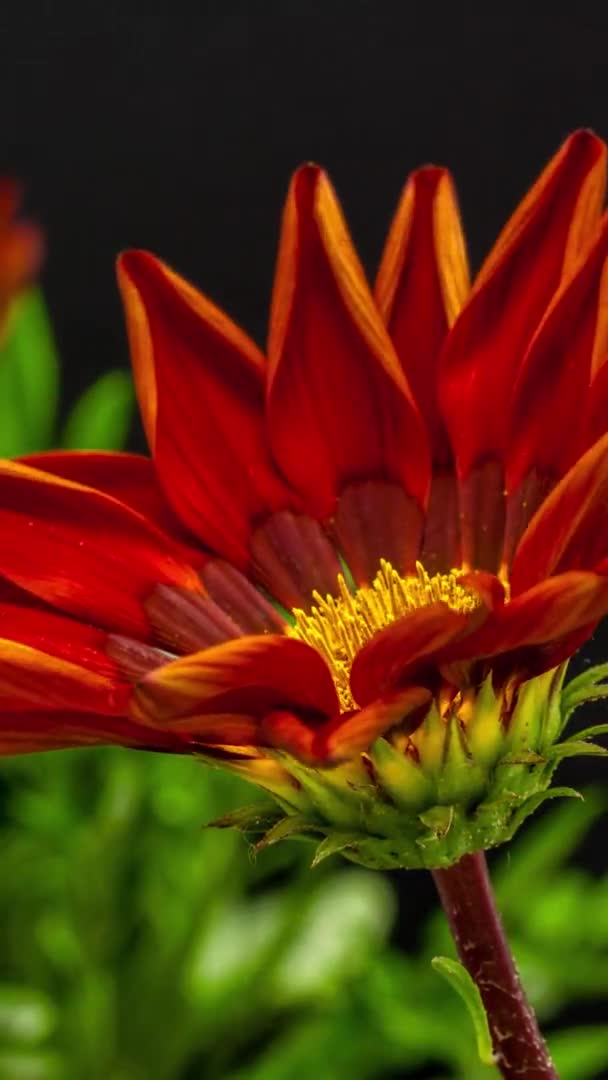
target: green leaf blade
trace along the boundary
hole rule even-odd
[[[460,962],[446,957],[434,957],[431,962],[433,969],[441,975],[464,1001],[473,1025],[476,1038],[479,1059],[485,1065],[495,1065],[495,1060],[489,1027],[486,1013],[479,990],[468,972]]]
[[[123,447],[127,439],[133,413],[134,401],[134,393],[131,378],[125,371],[117,369],[106,373],[84,392],[76,403],[66,422],[61,442],[64,449],[99,450],[118,450]]]

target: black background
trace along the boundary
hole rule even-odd
[[[591,14],[591,5],[576,4],[576,14],[542,14],[521,6],[417,4],[376,0],[223,0],[195,5],[157,5],[158,14],[130,14],[135,5],[27,3],[0,18],[0,170],[21,175],[27,187],[28,209],[46,229],[49,250],[44,279],[72,395],[106,366],[127,363],[127,351],[114,281],[113,259],[125,245],[151,248],[192,279],[263,343],[280,209],[290,173],[302,160],[313,159],[329,168],[367,268],[373,273],[391,215],[407,172],[428,160],[451,166],[458,185],[473,263],[477,265],[517,200],[563,138],[576,126],[589,126],[608,137],[608,14]]]
[[[127,351],[113,271],[114,256],[123,246],[148,246],[192,279],[263,344],[280,210],[290,173],[302,160],[315,159],[328,168],[340,195],[366,267],[373,274],[393,209],[408,171],[428,160],[451,166],[458,186],[473,264],[477,266],[506,217],[563,138],[577,126],[589,126],[608,138],[608,14],[588,4],[569,5],[568,14],[511,5],[441,4],[355,0],[252,0],[197,4],[193,15],[185,4],[158,5],[154,14],[129,12],[130,5],[25,4],[0,18],[0,171],[18,174],[26,184],[28,213],[43,225],[49,242],[44,282],[65,367],[65,390],[68,401],[106,367],[127,364]],[[425,876],[408,875],[403,887],[401,940],[410,940],[416,909],[435,902]],[[606,774],[600,766],[564,769],[563,782]],[[585,653],[597,659],[606,654],[604,634]],[[596,866],[605,865],[604,843],[587,852]]]

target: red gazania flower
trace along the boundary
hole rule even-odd
[[[55,452],[0,466],[0,568],[8,591],[1,608],[0,746],[7,753],[98,742],[203,754],[244,772],[278,795],[286,808],[302,810],[302,789],[315,767],[328,785],[342,777],[400,806],[469,805],[497,789],[497,766],[514,745],[538,756],[560,734],[550,709],[559,667],[590,634],[608,608],[608,305],[606,301],[608,220],[601,216],[607,151],[596,136],[580,131],[567,141],[510,219],[471,287],[454,189],[447,170],[426,166],[409,179],[389,233],[373,295],[368,287],[331,185],[322,170],[308,165],[294,174],[284,212],[266,358],[230,319],[167,266],[146,252],[129,251],[118,261],[136,384],[151,455]],[[469,778],[462,790],[438,774],[448,758]],[[322,799],[314,796],[314,813],[323,818]]]
[[[43,247],[41,233],[37,227],[29,223],[16,220],[16,216],[21,200],[21,195],[18,185],[13,181],[6,179],[0,179],[0,337],[7,312],[11,302],[21,289],[31,281],[39,269]]]

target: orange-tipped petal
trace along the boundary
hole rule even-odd
[[[437,661],[441,663],[458,658],[490,657],[527,647],[555,643],[559,646],[562,640],[597,622],[608,610],[608,578],[586,571],[570,571],[542,581],[490,614],[486,622],[467,638],[448,647]]]
[[[419,686],[410,686],[401,691],[375,701],[359,711],[324,725],[316,735],[313,748],[316,760],[327,763],[336,763],[368,750],[374,741],[396,725],[401,723],[414,712],[424,709],[432,700],[432,694],[427,688]]]
[[[608,217],[598,238],[574,274],[558,292],[531,344],[516,382],[512,399],[506,478],[508,492],[514,492],[532,469],[556,481],[571,464],[591,376],[594,345],[598,335],[604,335],[603,323],[608,323],[608,297],[602,299],[603,268],[608,254]]]
[[[0,184],[0,317],[4,315],[14,295],[26,285],[38,272],[43,255],[44,245],[41,232],[36,226],[29,223],[14,220],[21,201],[21,192],[18,184],[9,179],[1,179]]]
[[[396,686],[422,664],[430,663],[434,654],[456,638],[469,632],[476,626],[479,618],[479,611],[468,614],[456,612],[443,603],[435,603],[418,609],[404,616],[377,634],[372,639],[358,654],[353,662],[350,679],[353,696],[362,708],[392,692]]]
[[[90,625],[50,611],[17,603],[8,603],[0,600],[0,628],[3,638],[26,645],[58,658],[74,663],[99,674],[112,677],[117,677],[117,665],[110,659],[106,650],[108,636],[106,632]]]
[[[428,166],[413,173],[406,185],[388,235],[375,286],[375,298],[429,433],[434,461],[443,464],[450,460],[450,449],[437,401],[437,365],[440,351],[447,332],[460,312],[469,292],[469,274],[465,245],[453,183],[447,169]]]
[[[555,571],[579,567],[592,569],[608,551],[608,433],[591,447],[568,472],[541,505],[527,527],[517,547],[511,572],[512,592],[514,596],[527,590]]]
[[[268,414],[272,448],[283,472],[321,518],[331,515],[339,490],[351,480],[386,479],[399,480],[416,502],[424,503],[428,491],[429,471],[427,439],[418,411],[352,245],[337,199],[325,174],[313,165],[298,170],[290,187],[285,208],[270,323]]]
[[[278,635],[254,635],[227,642],[187,656],[154,671],[142,680],[136,692],[136,699],[142,716],[161,723],[172,723],[183,718],[223,713],[262,716],[274,710],[283,708],[308,711],[311,715],[325,717],[339,710],[337,695],[328,667],[316,651],[298,640]]]
[[[606,150],[603,143],[589,132],[581,131],[570,137],[539,178],[502,233],[475,282],[472,296],[446,340],[439,371],[439,399],[462,478],[474,467],[490,456],[502,457],[507,435],[508,403],[512,387],[529,342],[561,281],[568,275],[597,227],[604,194]]]
[[[174,271],[145,251],[124,252],[118,263],[118,278],[124,302],[133,359],[136,387],[148,437],[165,494],[184,524],[205,543],[243,567],[247,565],[251,524],[268,511],[296,505],[296,500],[274,468],[267,445],[263,406],[264,396],[265,360],[257,348],[231,320]]]
[[[431,691],[423,687],[413,686],[385,698],[374,701],[364,709],[336,716],[320,726],[309,725],[296,715],[284,710],[278,710],[265,717],[262,726],[263,736],[274,746],[291,754],[305,763],[314,764],[333,765],[353,757],[369,749],[374,741],[392,727],[401,722],[411,713],[429,704],[432,699]]]
[[[0,638],[0,708],[17,710],[28,709],[71,709],[96,712],[109,715],[119,715],[125,711],[129,687],[119,678],[101,674],[22,643]]]
[[[0,574],[38,597],[71,614],[111,630],[145,636],[151,631],[142,603],[158,583],[175,584],[185,588],[200,589],[199,575],[180,558],[180,549],[145,519],[111,497],[82,485],[58,478],[17,463],[1,462],[0,467]]]

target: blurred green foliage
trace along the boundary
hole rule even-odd
[[[59,427],[60,369],[55,344],[44,301],[39,290],[34,288],[27,291],[14,302],[0,345],[0,457],[12,457],[52,449],[121,449],[128,436],[134,405],[134,396],[130,376],[121,369],[111,370],[100,377],[75,403],[63,426]]]
[[[434,956],[454,953],[441,911],[421,917],[418,950],[400,953],[390,942],[398,911],[393,882],[383,875],[354,868],[334,857],[310,872],[311,847],[300,841],[267,849],[255,857],[238,834],[204,825],[251,800],[251,790],[242,782],[190,760],[113,749],[34,755],[3,762],[0,771],[0,1080],[302,1080],[366,1080],[397,1075],[482,1080],[496,1076],[494,1068],[480,1063],[474,1031],[457,993],[431,966]],[[588,1023],[565,1030],[558,1025],[566,1006],[608,1003],[608,876],[593,878],[574,865],[571,855],[605,809],[602,797],[591,792],[584,803],[564,804],[534,821],[493,864],[498,897],[518,961],[564,1080],[596,1080],[608,1070],[608,1039],[605,1026]],[[124,372],[110,372],[83,395],[59,435],[56,426],[58,367],[42,299],[34,291],[21,300],[0,354],[0,453],[12,456],[57,445],[113,449],[123,444],[129,424],[133,390]]]
[[[308,868],[312,849],[300,842],[269,849],[254,858],[240,835],[203,825],[252,797],[245,784],[190,760],[112,750],[37,755],[5,762],[1,773],[0,881],[0,1077],[4,1080],[216,1080],[295,1080],[308,1075],[341,1080],[415,1074],[418,1068],[432,1063],[435,1077],[473,1079],[494,1076],[494,1070],[479,1063],[473,1029],[466,1023],[461,1001],[432,969],[433,956],[453,952],[441,912],[433,911],[422,927],[420,949],[414,954],[400,953],[389,944],[397,907],[389,878],[332,860],[312,873]],[[584,804],[562,806],[532,824],[495,864],[498,896],[525,982],[547,1029],[567,1004],[608,1001],[608,878],[594,880],[569,864],[570,853],[603,809],[602,800],[592,792]],[[556,1033],[550,1041],[564,1080],[596,1080],[608,1063],[606,1028],[586,1027]]]

